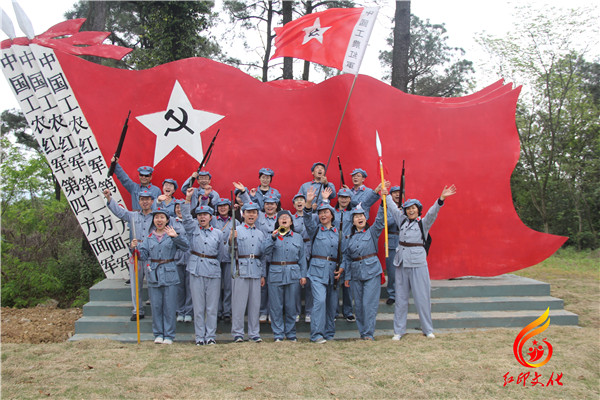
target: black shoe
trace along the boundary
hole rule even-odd
[[[386,304],[389,305],[391,305],[395,303],[395,299],[389,298],[386,300]]]
[[[130,280],[131,279],[129,279],[125,281],[125,284],[129,285],[131,283]]]
[[[130,321],[137,321],[136,314],[134,314],[130,317]],[[144,319],[145,316],[142,314],[140,314],[139,317],[140,319]]]
[[[351,322],[355,322],[356,320],[355,316],[354,315],[350,315],[345,317],[346,319],[346,321]]]
[[[226,322],[231,322],[231,316],[227,315],[226,314],[223,318],[223,321]]]

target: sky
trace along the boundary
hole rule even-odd
[[[466,52],[464,58],[473,61],[476,71],[486,55],[474,39],[480,32],[484,31],[500,38],[511,30],[514,22],[513,9],[518,2],[470,0],[412,0],[411,5],[411,13],[424,20],[429,18],[432,23],[444,23],[447,31],[449,45],[463,48]],[[30,19],[36,34],[40,34],[52,26],[64,20],[64,12],[71,9],[76,0],[19,0],[19,3]],[[373,37],[386,38],[390,32],[395,6],[395,1],[377,1],[381,7],[377,23],[373,31],[369,47],[366,52],[360,73],[379,78],[384,74],[378,60],[379,48],[372,43],[386,43],[382,40],[374,41]],[[11,92],[5,79],[0,79],[0,111],[10,108],[18,108],[18,104]],[[0,7],[12,18],[17,36],[24,36],[19,29],[14,14],[11,0],[0,0]],[[475,77],[478,90],[498,80],[500,76],[483,75],[480,71]],[[564,0],[529,0],[528,4],[540,3],[564,7]],[[591,5],[589,0],[569,0],[569,7],[582,7]],[[591,43],[591,53],[598,57],[600,53],[600,46],[597,39],[595,43]],[[0,40],[7,39],[4,33],[0,32]],[[596,7],[596,13],[600,13],[600,7]],[[228,50],[225,45],[221,43],[225,50]]]

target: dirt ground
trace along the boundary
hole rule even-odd
[[[20,309],[4,307],[1,308],[1,343],[30,343],[34,344],[63,342],[70,338],[74,333],[75,329],[75,321],[82,316],[82,309],[78,308],[64,309],[57,308],[53,301],[33,308]]]

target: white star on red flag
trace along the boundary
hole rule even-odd
[[[222,119],[225,116],[201,110],[194,109],[180,83],[176,80],[166,110],[136,117],[136,119],[157,136],[154,157],[154,165],[156,165],[174,149],[178,146],[200,163],[203,157],[203,151],[200,133]]]
[[[332,27],[321,27],[320,19],[318,16],[315,20],[313,25],[309,27],[303,29],[305,36],[302,43],[303,45],[310,41],[310,40],[314,39],[318,40],[323,45],[323,34]]]

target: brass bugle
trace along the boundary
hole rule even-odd
[[[284,235],[289,231],[289,228],[282,226],[281,225],[278,229],[279,234],[283,236]]]

